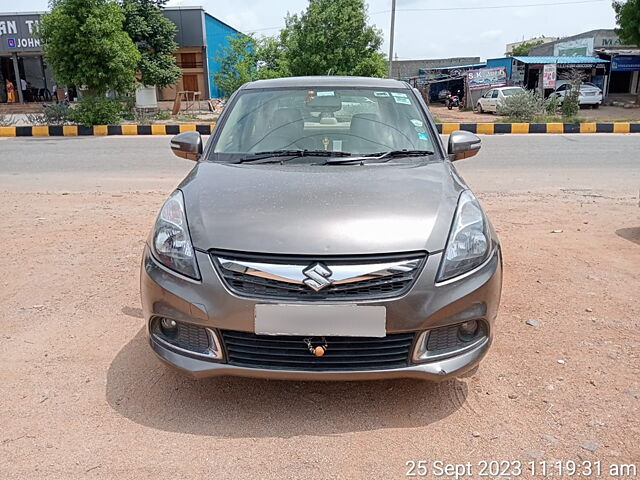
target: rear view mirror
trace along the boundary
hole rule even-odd
[[[481,146],[481,139],[476,135],[466,131],[456,130],[450,134],[448,142],[448,152],[451,161],[454,161],[471,157],[477,154]]]
[[[195,131],[187,131],[189,132],[184,132],[177,135],[172,138],[170,143],[172,151],[176,156],[190,160],[197,161],[203,153],[203,142],[200,133]]]

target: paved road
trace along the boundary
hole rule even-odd
[[[174,157],[169,150],[169,137],[81,137],[77,138],[0,138],[0,188],[16,190],[73,191],[170,189],[192,168],[192,163]],[[482,150],[478,156],[455,164],[474,189],[481,191],[501,191],[543,189],[592,189],[630,193],[637,192],[640,185],[640,135],[528,135],[484,136]]]

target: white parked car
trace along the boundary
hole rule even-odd
[[[522,87],[515,87],[505,87],[495,88],[487,92],[481,97],[479,99],[477,103],[476,108],[479,113],[490,112],[497,112],[498,105],[507,97],[512,95],[521,93],[525,91]]]
[[[580,85],[579,96],[579,106],[590,105],[594,108],[598,108],[602,102],[603,98],[603,93],[601,89],[592,83],[583,83]],[[560,86],[557,86],[555,92],[551,95],[555,95],[562,101],[571,87],[570,81],[559,81]]]

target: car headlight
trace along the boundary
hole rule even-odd
[[[152,248],[154,255],[162,264],[171,269],[186,276],[196,279],[200,278],[199,271],[189,232],[185,211],[183,195],[180,190],[175,190],[164,204],[157,218],[152,238]]]
[[[489,256],[491,249],[491,242],[488,230],[488,224],[483,212],[476,198],[470,191],[466,190],[460,195],[453,223],[439,270],[438,281],[447,280],[465,273],[482,264]]]

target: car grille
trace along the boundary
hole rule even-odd
[[[390,334],[383,338],[347,337],[326,337],[327,349],[323,357],[316,357],[310,353],[303,336],[268,336],[245,332],[222,330],[221,335],[226,348],[229,364],[243,367],[254,368],[284,370],[321,371],[375,370],[407,367],[408,363],[409,350],[413,342],[414,333]],[[321,338],[313,337],[312,342],[313,346],[322,345]]]
[[[273,259],[269,257],[236,257],[232,254],[212,254],[212,259],[222,279],[230,290],[240,295],[254,298],[307,300],[309,301],[331,299],[339,300],[380,299],[399,296],[407,292],[419,274],[426,258],[425,253],[415,253],[398,256],[391,256],[357,259],[332,258],[323,259],[313,258],[305,259],[297,258]],[[318,292],[305,283],[304,271],[318,264],[328,268],[331,273],[342,278],[347,274],[352,277],[330,284]],[[283,270],[288,277],[268,273]]]

